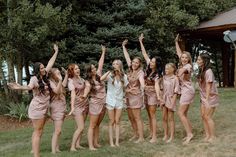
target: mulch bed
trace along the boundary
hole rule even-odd
[[[10,118],[12,117],[0,115],[0,131],[4,131],[13,130],[20,128],[22,128],[31,127],[32,125],[30,120],[26,120],[19,122],[19,120],[15,118]]]

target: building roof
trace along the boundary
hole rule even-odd
[[[227,25],[236,25],[236,7],[234,7],[234,8],[228,11],[221,13],[214,17],[210,20],[205,22],[200,23],[200,25],[195,28],[198,29],[203,29],[213,27],[219,27]]]

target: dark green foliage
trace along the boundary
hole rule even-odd
[[[60,0],[39,0],[35,1],[31,0],[1,0],[0,4],[0,54],[1,64],[5,61],[13,60],[15,67],[20,67],[19,62],[26,66],[34,62],[39,61],[46,64],[49,58],[52,54],[52,43],[58,42],[59,46],[59,54],[55,64],[56,67],[67,67],[69,63],[80,63],[82,70],[85,64],[92,62],[97,63],[101,53],[101,43],[108,47],[105,59],[105,70],[110,68],[111,63],[113,59],[117,58],[122,59],[125,63],[121,46],[122,41],[125,39],[129,40],[127,47],[132,58],[141,55],[138,39],[139,34],[144,32],[144,45],[149,55],[160,55],[165,62],[179,62],[175,54],[174,39],[178,30],[185,29],[192,29],[201,22],[209,19],[220,12],[228,10],[236,5],[236,0],[196,0],[192,1],[178,0],[129,0],[125,1],[121,0],[70,0],[66,1]]]
[[[28,105],[27,105],[23,102],[22,102],[18,104],[12,103],[9,104],[5,107],[9,110],[8,111],[5,115],[9,116],[13,118],[17,118],[19,121],[19,122],[23,120],[28,119]]]

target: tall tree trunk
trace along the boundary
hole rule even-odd
[[[26,74],[26,78],[27,84],[29,84],[30,78],[31,77],[29,69],[29,64],[27,60],[25,60],[24,63],[25,70]]]
[[[7,61],[8,73],[8,81],[11,82],[15,82],[15,79],[14,66],[13,56],[11,52],[7,57]]]
[[[2,82],[1,82],[4,89],[4,92],[7,99],[8,97],[9,91],[8,90],[6,77],[5,77],[3,69],[3,56],[1,52],[0,53],[0,80],[2,80]]]
[[[18,51],[18,56],[20,57],[17,57],[17,62],[16,60],[17,66],[16,64],[17,74],[17,82],[22,85],[22,81],[23,69],[22,57]]]

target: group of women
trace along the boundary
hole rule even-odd
[[[34,130],[32,136],[32,153],[34,153],[34,157],[39,157],[39,150],[40,142],[48,111],[50,108],[50,115],[54,123],[55,129],[52,138],[52,153],[59,152],[59,137],[64,119],[66,114],[66,92],[65,87],[68,86],[71,98],[70,99],[71,109],[68,115],[73,115],[77,125],[77,127],[73,135],[70,150],[75,151],[80,148],[83,148],[80,143],[87,116],[89,114],[88,141],[89,150],[95,150],[101,146],[99,143],[99,127],[107,110],[109,119],[109,142],[111,147],[119,146],[120,126],[120,120],[123,108],[126,106],[128,115],[133,131],[133,135],[129,141],[135,140],[135,144],[144,141],[144,127],[141,112],[142,108],[146,108],[149,121],[150,131],[150,142],[154,144],[157,140],[157,129],[156,110],[159,105],[162,109],[164,134],[163,140],[170,143],[174,138],[175,127],[174,114],[176,107],[177,97],[180,96],[178,114],[186,132],[186,136],[183,140],[183,144],[188,144],[193,137],[192,127],[187,115],[188,110],[194,98],[195,91],[191,81],[192,65],[192,61],[190,53],[180,50],[178,35],[175,42],[177,54],[180,60],[178,68],[172,63],[165,64],[165,71],[162,70],[162,63],[160,57],[149,57],[145,49],[143,42],[144,37],[141,33],[139,40],[142,54],[146,62],[146,71],[142,67],[142,59],[139,57],[134,57],[131,61],[127,48],[128,40],[124,40],[122,45],[124,56],[129,68],[126,75],[121,60],[115,59],[112,64],[112,70],[102,73],[106,50],[102,45],[102,52],[97,68],[92,64],[86,66],[86,77],[82,78],[80,74],[80,68],[78,64],[70,64],[67,70],[62,69],[65,75],[64,80],[58,68],[52,68],[58,54],[58,46],[54,44],[54,53],[46,67],[41,63],[35,63],[34,68],[34,74],[31,78],[29,83],[26,87],[16,83],[8,83],[9,88],[21,90],[33,90],[33,98],[29,106],[28,113],[33,125]],[[210,66],[210,57],[206,54],[199,54],[197,61],[199,67],[198,80],[200,92],[201,113],[206,136],[204,141],[211,142],[215,139],[214,126],[214,122],[212,116],[218,103],[218,95],[214,80],[214,75]],[[107,84],[107,92],[104,86]],[[115,143],[113,138],[115,132]]]

